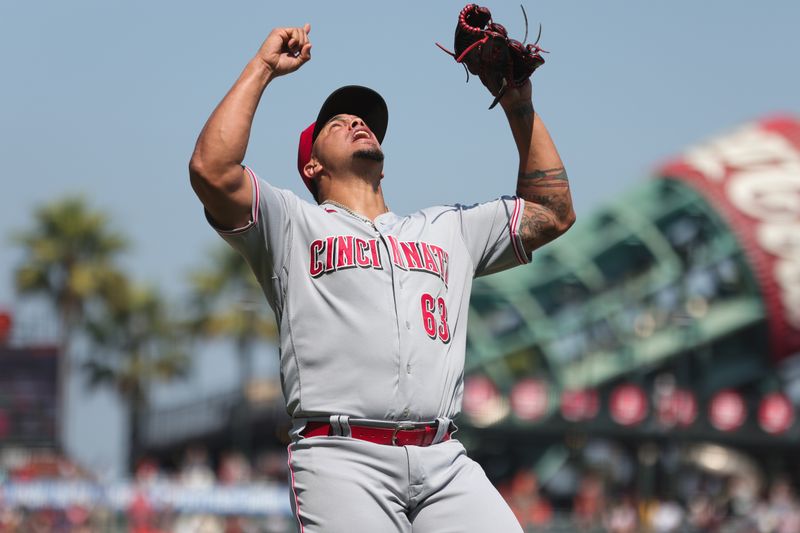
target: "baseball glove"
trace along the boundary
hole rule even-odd
[[[507,89],[522,86],[539,66],[545,62],[540,53],[547,53],[537,45],[541,34],[541,24],[536,42],[524,44],[527,39],[528,23],[524,7],[522,9],[525,20],[525,37],[522,42],[509,38],[505,27],[492,21],[490,9],[469,3],[460,12],[455,32],[454,52],[450,51],[437,42],[437,46],[450,55],[467,70],[467,82],[470,74],[477,75],[495,98],[489,109],[494,108]]]

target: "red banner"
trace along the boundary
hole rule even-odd
[[[536,421],[542,419],[547,413],[549,409],[549,393],[547,384],[544,380],[528,378],[530,379],[524,379],[515,384],[511,392],[510,401],[513,412],[519,419],[527,421]]]
[[[476,375],[465,379],[462,403],[462,408],[465,413],[471,416],[476,416],[482,413],[486,409],[489,404],[497,398],[498,394],[497,390],[494,384],[488,377],[480,375]]]
[[[612,419],[619,424],[627,426],[638,424],[644,420],[648,413],[648,403],[647,398],[643,390],[640,386],[633,384],[624,384],[616,387],[612,392],[609,399],[609,408]]]
[[[726,389],[721,391],[714,395],[709,406],[709,418],[712,426],[721,431],[732,431],[738,429],[744,422],[747,416],[747,412],[745,404],[741,394],[735,391]]]
[[[783,394],[777,392],[766,395],[762,400],[759,407],[758,416],[759,425],[766,433],[773,434],[781,434],[788,430],[794,422],[794,409],[792,404],[788,398]]]
[[[568,421],[575,422],[590,420],[596,416],[599,410],[599,399],[597,391],[589,389],[582,389],[578,390],[566,390],[561,393],[561,413],[564,419]]]
[[[776,361],[800,350],[800,119],[790,116],[782,116],[751,124],[691,149],[682,156],[664,165],[659,172],[661,176],[682,181],[696,188],[726,219],[747,253],[748,260],[758,281],[766,308],[772,356]]]

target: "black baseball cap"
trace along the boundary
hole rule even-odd
[[[335,90],[325,101],[322,106],[315,122],[315,127],[313,132],[312,141],[316,140],[319,132],[330,119],[339,114],[349,114],[358,116],[363,120],[376,136],[379,142],[383,141],[387,129],[388,119],[388,110],[385,102],[379,93],[367,87],[356,85],[348,85]]]
[[[380,143],[382,143],[386,133],[388,122],[388,109],[384,100],[379,93],[367,87],[356,85],[349,85],[340,88],[331,93],[322,105],[315,122],[311,124],[301,133],[298,149],[298,170],[307,187],[312,190],[310,182],[303,173],[303,169],[311,158],[312,146],[320,131],[330,119],[340,114],[348,114],[355,115],[361,118],[373,132]]]

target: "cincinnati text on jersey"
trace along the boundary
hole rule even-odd
[[[315,240],[310,244],[310,262],[309,273],[314,278],[340,270],[357,267],[364,268],[383,269],[379,249],[380,241],[374,238],[366,239],[350,235],[338,235]],[[426,272],[438,276],[447,287],[449,258],[448,253],[439,246],[420,241],[400,241],[392,236],[387,236],[389,253],[395,266],[403,270]]]

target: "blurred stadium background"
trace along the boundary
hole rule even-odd
[[[531,266],[476,281],[473,293],[459,437],[493,480],[528,531],[668,532],[673,531],[800,532],[800,427],[795,414],[800,401],[800,118],[781,114],[717,135],[654,167],[653,175],[598,211],[584,216],[566,236],[540,250]],[[123,236],[114,233],[104,215],[76,197],[41,206],[31,226],[14,236],[25,257],[14,276],[20,299],[52,307],[56,321],[42,321],[8,308],[0,312],[0,531],[283,532],[295,530],[288,499],[286,451],[288,425],[277,375],[254,372],[255,353],[274,338],[276,331],[257,287],[238,257],[222,247],[211,266],[193,273],[193,296],[177,313],[168,309],[158,292],[133,285],[113,260],[126,245]],[[63,452],[61,419],[69,401],[65,377],[77,373],[88,387],[105,387],[117,394],[128,415],[129,471],[123,480],[86,469]],[[199,392],[180,405],[158,402],[158,383],[179,380],[191,371],[189,353],[198,346],[213,347],[224,338],[239,355],[239,387],[227,393],[207,397]]]

